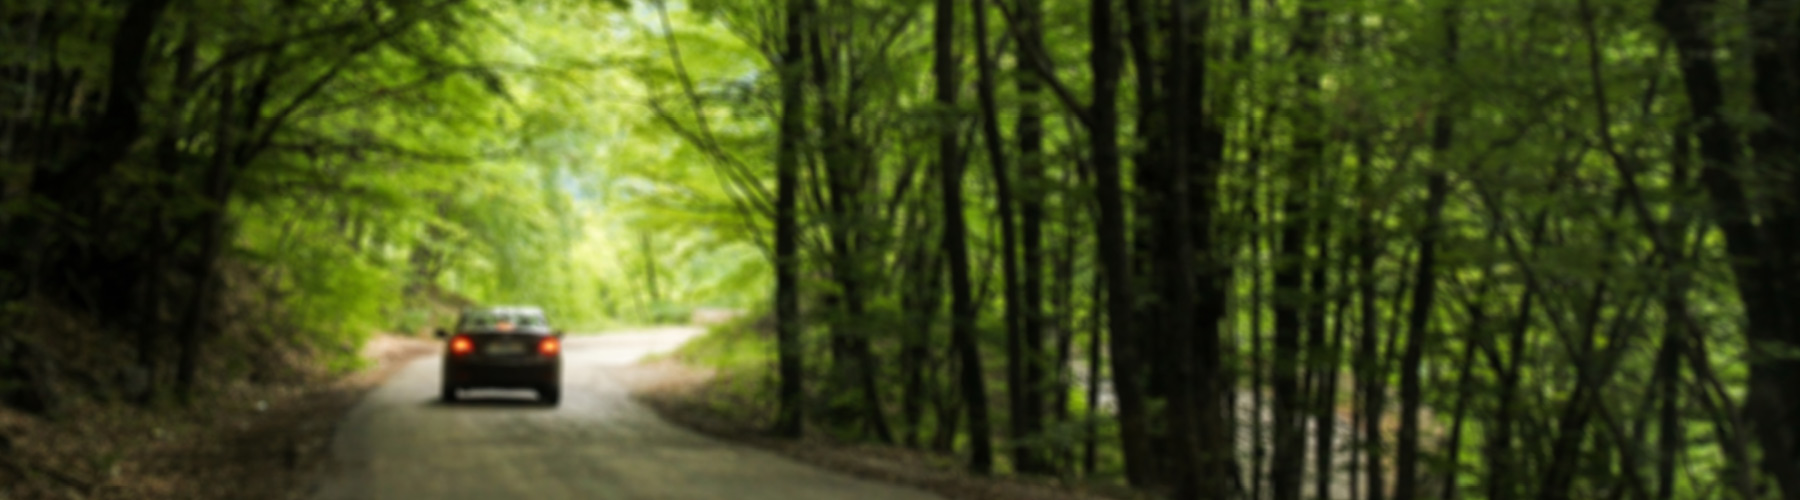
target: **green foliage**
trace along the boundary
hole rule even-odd
[[[715,369],[732,374],[755,374],[773,364],[774,344],[770,334],[756,330],[750,315],[710,327],[706,333],[685,344],[667,356],[697,366]]]

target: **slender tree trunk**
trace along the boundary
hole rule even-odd
[[[1120,173],[1117,122],[1117,88],[1121,73],[1112,0],[1090,0],[1091,45],[1090,66],[1095,76],[1090,121],[1091,156],[1095,174],[1099,215],[1096,239],[1106,282],[1113,386],[1119,405],[1119,418],[1128,482],[1135,486],[1148,486],[1152,477],[1152,467],[1144,391],[1136,343],[1140,342],[1132,325],[1135,298],[1127,246],[1124,196]]]
[[[1401,363],[1401,422],[1397,440],[1395,499],[1412,500],[1418,497],[1419,412],[1423,403],[1420,373],[1424,349],[1430,338],[1430,316],[1435,306],[1437,246],[1442,234],[1442,215],[1448,192],[1446,159],[1453,142],[1455,119],[1452,114],[1453,103],[1440,103],[1434,122],[1432,147],[1437,170],[1428,174],[1424,225],[1419,234],[1420,255],[1416,274],[1406,343]],[[1458,48],[1457,5],[1444,7],[1443,22],[1447,40],[1444,49],[1445,65],[1454,68]]]
[[[640,235],[640,239],[643,262],[647,300],[646,304],[648,312],[652,315],[656,314],[655,308],[661,300],[658,284],[657,273],[656,256],[652,234],[648,231],[642,231]]]
[[[1187,145],[1179,163],[1171,162],[1175,169],[1187,171],[1184,179],[1180,179],[1186,215],[1174,223],[1187,237],[1176,249],[1188,264],[1185,271],[1179,267],[1170,271],[1176,276],[1192,277],[1186,286],[1187,301],[1174,303],[1191,315],[1192,340],[1179,347],[1191,360],[1184,364],[1182,377],[1189,382],[1184,396],[1192,400],[1200,498],[1226,498],[1239,483],[1227,478],[1235,474],[1237,460],[1232,429],[1235,388],[1228,370],[1222,320],[1226,315],[1229,294],[1225,286],[1233,279],[1220,250],[1231,247],[1220,242],[1214,220],[1222,206],[1220,184],[1225,158],[1226,133],[1208,106],[1210,71],[1209,53],[1213,12],[1209,2],[1184,0],[1171,3],[1170,12],[1177,24],[1170,37],[1171,57],[1176,60],[1178,90],[1173,91],[1175,107],[1183,116],[1170,121]]]
[[[1166,117],[1168,104],[1158,82],[1165,64],[1153,54],[1157,27],[1146,5],[1150,0],[1124,0],[1126,49],[1131,62],[1135,97],[1135,129],[1142,144],[1131,155],[1135,190],[1124,194],[1129,212],[1126,217],[1127,234],[1134,284],[1143,294],[1133,301],[1134,341],[1141,356],[1140,363],[1146,397],[1146,422],[1167,422],[1170,405],[1157,405],[1151,402],[1169,397],[1171,375],[1169,371],[1178,364],[1170,358],[1174,350],[1164,345],[1171,337],[1162,333],[1171,330],[1170,318],[1175,306],[1169,298],[1172,280],[1157,268],[1165,264],[1168,242],[1164,240],[1166,214],[1161,207],[1170,197],[1166,150],[1172,135]],[[1157,481],[1169,472],[1165,457],[1174,455],[1169,426],[1147,425],[1149,452],[1145,466],[1150,475],[1146,481]]]
[[[1464,341],[1462,358],[1458,375],[1458,390],[1454,406],[1450,434],[1444,447],[1444,459],[1451,465],[1445,474],[1441,496],[1441,500],[1455,500],[1458,492],[1458,477],[1461,471],[1461,463],[1460,459],[1465,420],[1474,388],[1474,371],[1476,347],[1475,336],[1484,336],[1489,334],[1481,331],[1486,323],[1485,309],[1478,305],[1470,311],[1471,319],[1468,333]]]
[[[1316,499],[1323,500],[1331,498],[1335,481],[1334,464],[1340,453],[1336,446],[1337,402],[1340,380],[1345,354],[1349,351],[1346,346],[1347,329],[1346,318],[1351,295],[1333,291],[1331,333],[1326,352],[1329,360],[1322,365],[1326,367],[1325,377],[1321,385],[1319,398],[1321,402],[1322,414],[1317,423],[1316,466]],[[1343,255],[1338,263],[1336,281],[1338,287],[1345,287],[1349,283],[1350,255]],[[1351,484],[1350,490],[1354,490],[1355,474],[1351,471],[1348,480]],[[1354,449],[1344,449],[1340,452],[1354,455]]]
[[[1317,251],[1311,271],[1311,289],[1307,295],[1314,298],[1308,317],[1310,338],[1308,370],[1313,385],[1308,393],[1314,397],[1313,412],[1313,474],[1316,500],[1330,499],[1332,447],[1329,438],[1335,417],[1332,396],[1326,387],[1336,376],[1340,361],[1334,357],[1335,350],[1328,332],[1329,303],[1323,298],[1332,296],[1328,275],[1332,262],[1332,235],[1330,221],[1332,190],[1324,180],[1329,175],[1322,167],[1315,175],[1316,186],[1312,191],[1318,194],[1315,201],[1324,206],[1313,209],[1317,214],[1313,231],[1318,239]]]
[[[1676,459],[1682,453],[1684,442],[1684,430],[1679,410],[1681,402],[1681,373],[1679,361],[1683,354],[1684,337],[1688,334],[1683,323],[1671,320],[1665,326],[1665,334],[1656,359],[1656,370],[1659,375],[1656,386],[1659,403],[1658,449],[1656,463],[1655,500],[1670,500],[1674,497],[1676,473]],[[1672,295],[1663,302],[1665,311],[1685,310],[1686,304]],[[1678,287],[1676,293],[1686,293]]]
[[[1263,237],[1261,229],[1268,221],[1253,211],[1254,227],[1258,228],[1249,238],[1252,257],[1251,280],[1250,332],[1251,350],[1249,363],[1251,402],[1251,441],[1252,445],[1250,475],[1250,499],[1261,500],[1267,467],[1267,446],[1264,441],[1265,425],[1264,369],[1265,352],[1263,312],[1265,305],[1265,272],[1262,266]]]
[[[216,105],[218,112],[214,135],[216,139],[212,156],[202,180],[201,194],[208,208],[193,218],[192,223],[200,230],[200,250],[188,263],[187,272],[194,284],[183,310],[177,332],[180,348],[177,360],[176,392],[183,404],[191,404],[195,395],[201,352],[202,334],[211,316],[219,256],[225,243],[227,209],[233,188],[236,167],[239,159],[236,154],[243,132],[251,129],[238,120],[260,111],[260,88],[267,84],[260,82],[251,86],[251,94],[240,99],[234,74],[228,71],[222,79]]]
[[[1748,321],[1746,332],[1751,341],[1790,344],[1793,331],[1784,311],[1792,305],[1777,282],[1783,279],[1766,259],[1779,253],[1756,227],[1744,187],[1733,173],[1742,159],[1733,122],[1724,116],[1725,92],[1709,26],[1717,3],[1711,0],[1660,0],[1654,17],[1676,43],[1692,120],[1698,128],[1702,166],[1699,178],[1709,195],[1711,216],[1725,235],[1727,250]],[[1796,402],[1783,400],[1797,387],[1782,376],[1790,371],[1791,362],[1755,364],[1752,368],[1748,408],[1761,439],[1772,452],[1766,453],[1763,469],[1779,481],[1784,499],[1800,499],[1800,475],[1795,474],[1794,418],[1780,418]],[[1753,63],[1757,70],[1756,94],[1759,105],[1777,105],[1792,97],[1776,95],[1793,90],[1782,82],[1793,78],[1792,67],[1782,72],[1781,59],[1788,51],[1781,32],[1769,32],[1769,26],[1792,20],[1769,9],[1773,2],[1753,1],[1754,17],[1763,20],[1753,34],[1757,47]],[[1778,157],[1777,152],[1760,149],[1789,131],[1760,134],[1751,142],[1759,157]],[[1771,131],[1795,126],[1780,119],[1792,117],[1793,110],[1778,110]],[[1786,42],[1796,35],[1785,32]]]
[[[958,137],[959,126],[946,124],[938,132],[938,162],[942,175],[941,183],[944,218],[943,242],[948,260],[952,295],[952,339],[959,361],[958,375],[969,422],[969,435],[972,451],[970,466],[972,471],[979,474],[991,473],[993,456],[987,398],[981,358],[975,332],[978,310],[972,298],[962,192],[963,166]],[[934,61],[937,103],[947,109],[956,108],[959,84],[956,68],[958,64],[953,49],[956,1],[935,0]]]
[[[977,94],[981,117],[981,129],[995,183],[995,200],[1001,243],[1004,315],[1007,343],[1007,367],[1011,441],[1009,445],[1016,465],[1022,473],[1040,473],[1048,470],[1048,465],[1036,448],[1025,444],[1042,432],[1042,399],[1037,393],[1037,381],[1026,381],[1026,374],[1034,363],[1041,362],[1041,331],[1037,332],[1038,349],[1027,349],[1024,328],[1024,299],[1019,274],[1017,230],[1015,224],[1012,180],[995,95],[997,62],[990,46],[987,15],[989,9],[986,2],[969,2],[973,16],[977,73]]]
[[[1154,280],[1161,289],[1161,329],[1155,333],[1163,338],[1160,372],[1165,388],[1170,459],[1167,478],[1179,498],[1217,497],[1201,485],[1215,483],[1201,459],[1198,400],[1210,399],[1216,392],[1194,377],[1197,335],[1204,335],[1197,327],[1195,283],[1193,233],[1200,229],[1191,223],[1190,182],[1190,161],[1201,161],[1191,142],[1177,139],[1199,124],[1190,117],[1202,110],[1194,97],[1193,64],[1188,37],[1189,26],[1193,21],[1183,0],[1167,3],[1170,24],[1166,38],[1169,56],[1168,69],[1164,74],[1165,102],[1170,112],[1162,113],[1162,132],[1166,137],[1161,162],[1139,168],[1161,168],[1163,186],[1145,186],[1141,188],[1159,192],[1152,207],[1157,213],[1155,274],[1164,278]],[[1214,329],[1211,350],[1216,352],[1216,333]]]
[[[1435,298],[1436,281],[1435,268],[1437,252],[1436,244],[1440,231],[1442,210],[1448,189],[1446,180],[1442,173],[1433,173],[1427,180],[1426,222],[1420,233],[1420,251],[1412,297],[1412,305],[1409,309],[1408,333],[1401,359],[1401,404],[1396,456],[1395,499],[1406,500],[1417,498],[1417,489],[1419,413],[1423,400],[1420,372],[1422,364],[1424,346],[1429,336],[1429,320]]]
[[[1285,214],[1279,252],[1281,261],[1275,276],[1276,296],[1286,296],[1286,300],[1276,300],[1274,384],[1274,453],[1271,466],[1272,496],[1274,500],[1299,500],[1301,492],[1305,450],[1305,397],[1301,389],[1301,332],[1307,307],[1299,297],[1303,290],[1304,271],[1307,266],[1306,204],[1312,196],[1308,191],[1309,173],[1322,166],[1324,143],[1319,128],[1321,124],[1319,75],[1311,70],[1301,70],[1296,82],[1300,93],[1299,116],[1296,120],[1295,158],[1288,170],[1288,181],[1283,210]],[[1321,56],[1321,24],[1324,14],[1316,0],[1308,0],[1301,3],[1300,25],[1294,38],[1293,50],[1300,57],[1316,59]]]
[[[1266,228],[1272,226],[1272,218],[1264,214],[1273,213],[1273,197],[1257,173],[1258,180],[1251,186],[1248,198],[1253,229],[1248,239],[1251,256],[1251,323],[1250,330],[1251,352],[1249,361],[1251,400],[1251,439],[1250,496],[1252,500],[1263,500],[1263,484],[1266,480],[1268,446],[1265,442],[1265,417],[1264,374],[1267,370],[1263,312],[1267,305],[1266,281],[1263,255]],[[1249,154],[1251,167],[1261,171],[1262,147],[1259,142],[1251,145]],[[1266,130],[1266,123],[1259,127]]]
[[[1090,322],[1090,340],[1087,350],[1087,378],[1086,393],[1087,409],[1082,464],[1082,470],[1086,476],[1093,477],[1097,465],[1100,384],[1104,367],[1101,362],[1104,343],[1104,317],[1110,309],[1105,295],[1107,288],[1103,283],[1094,283],[1092,295],[1093,307]],[[1094,281],[1101,281],[1097,275]]]
[[[869,187],[862,170],[867,167],[854,156],[854,138],[850,136],[850,123],[855,105],[847,95],[840,109],[839,87],[832,69],[837,66],[838,50],[825,46],[827,23],[818,21],[807,26],[813,78],[819,97],[819,124],[824,141],[822,146],[828,189],[827,203],[831,214],[832,272],[839,285],[837,295],[841,309],[831,323],[833,362],[830,387],[861,393],[860,409],[853,404],[830,413],[834,418],[851,419],[860,417],[861,423],[881,443],[892,443],[894,438],[881,403],[876,376],[877,367],[865,327],[866,317],[863,241],[864,226],[864,193]],[[826,19],[816,0],[808,0],[807,7],[813,20]]]
[[[1800,0],[1750,0],[1751,58],[1755,79],[1752,89],[1756,113],[1769,122],[1751,132],[1749,142],[1754,154],[1754,171],[1766,172],[1780,184],[1780,195],[1771,199],[1769,216],[1764,216],[1765,258],[1772,272],[1754,278],[1740,275],[1739,279],[1769,280],[1766,301],[1746,302],[1746,308],[1769,307],[1769,321],[1755,321],[1746,331],[1750,342],[1770,352],[1800,350],[1800,318],[1791,307],[1800,293],[1800,221],[1800,149],[1800,96],[1795,93],[1800,83]],[[1751,354],[1749,390],[1745,398],[1746,411],[1762,449],[1760,468],[1779,485],[1781,499],[1800,500],[1800,430],[1794,423],[1800,420],[1800,373],[1800,360],[1790,356],[1761,357]],[[1740,294],[1748,292],[1740,282]]]
[[[1068,340],[1072,333],[1069,328],[1059,328],[1057,366],[1047,367],[1044,362],[1046,319],[1044,308],[1044,267],[1043,228],[1045,191],[1042,158],[1043,137],[1041,112],[1035,99],[1039,92],[1039,81],[1027,72],[1023,72],[1017,83],[1021,102],[1016,133],[1019,146],[1020,184],[1017,189],[1021,219],[1020,233],[1023,256],[1023,289],[1020,294],[1024,350],[1027,354],[1022,379],[1024,387],[1020,404],[1025,410],[1021,422],[1025,436],[1041,436],[1045,427],[1039,413],[1047,389],[1057,388],[1057,412],[1061,413],[1067,389],[1060,384],[1051,385],[1046,374],[1066,372]],[[1042,45],[1041,12],[1036,0],[1023,0],[1019,3],[1024,25],[1022,31],[1032,46]],[[1021,472],[1046,474],[1055,473],[1053,463],[1045,458],[1045,450],[1023,454],[1017,465]],[[1064,260],[1059,263],[1059,283],[1065,283],[1072,271],[1062,274]],[[1071,241],[1066,251],[1073,251]],[[1068,314],[1059,307],[1058,314]],[[1059,301],[1065,308],[1068,301]]]
[[[161,363],[157,345],[170,325],[157,314],[166,299],[172,255],[176,253],[178,243],[169,224],[170,215],[167,207],[158,207],[152,217],[154,254],[150,259],[149,271],[141,278],[146,295],[140,303],[143,313],[137,335],[138,363],[147,384],[137,403],[145,406],[154,402],[157,392],[154,387]],[[165,179],[160,194],[165,199],[173,199],[179,192],[180,184],[177,175],[182,167],[179,139],[186,128],[186,123],[178,121],[164,129],[156,147],[156,161]],[[176,52],[176,69],[171,88],[171,108],[187,109],[191,90],[187,89],[197,57],[197,42],[193,27],[188,27]]]
[[[803,393],[804,361],[800,336],[799,299],[798,196],[800,149],[803,134],[804,100],[802,89],[805,67],[802,37],[806,27],[803,19],[804,0],[787,0],[785,7],[785,30],[782,49],[780,138],[778,146],[776,172],[777,176],[775,248],[776,299],[775,309],[779,366],[779,412],[773,431],[782,437],[799,438],[803,433],[804,409]]]
[[[910,447],[923,446],[924,432],[924,409],[923,400],[927,388],[926,365],[929,360],[934,320],[941,307],[941,292],[939,284],[944,269],[926,245],[916,243],[909,246],[907,288],[902,299],[909,326],[901,337],[902,418],[907,429],[903,442]],[[920,223],[919,235],[929,234],[928,225]],[[920,210],[914,209],[913,213],[918,214]]]
[[[151,43],[162,16],[173,0],[132,0],[126,7],[111,42],[111,55],[104,111],[86,132],[86,144],[74,158],[52,171],[39,173],[31,177],[32,192],[71,207],[81,215],[97,208],[89,204],[97,202],[99,194],[90,186],[93,180],[108,177],[142,134],[142,104],[147,94],[144,75],[145,61],[155,44]]]

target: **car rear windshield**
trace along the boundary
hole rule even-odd
[[[508,311],[477,311],[464,314],[459,327],[464,330],[493,328],[502,323],[510,324],[515,327],[522,327],[526,328],[547,326],[547,322],[541,313]]]

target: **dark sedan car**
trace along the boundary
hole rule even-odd
[[[492,307],[463,310],[453,334],[440,329],[436,335],[447,340],[444,358],[441,397],[446,402],[457,401],[460,389],[481,388],[526,388],[535,390],[541,402],[554,405],[560,401],[561,359],[561,332],[551,328],[542,310],[536,307]]]

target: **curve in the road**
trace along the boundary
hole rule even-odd
[[[697,329],[687,328],[612,333],[568,338],[565,349],[563,401],[557,408],[537,405],[529,391],[471,391],[473,401],[445,404],[437,400],[440,360],[435,356],[413,362],[366,396],[342,421],[333,442],[333,464],[311,496],[316,499],[461,499],[566,498],[574,499],[917,500],[939,498],[924,492],[855,478],[803,465],[769,453],[714,440],[668,424],[632,400],[625,389],[606,375],[602,368],[634,362],[648,354],[672,349],[701,332]]]

